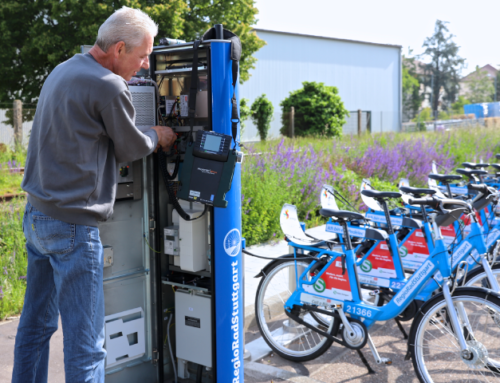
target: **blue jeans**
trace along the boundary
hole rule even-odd
[[[28,259],[27,286],[24,305],[16,338],[13,376],[12,383],[46,383],[48,378],[49,343],[52,335],[57,329],[59,312],[61,316],[64,340],[64,358],[66,382],[104,382],[104,363],[106,352],[103,347],[104,341],[103,251],[98,228],[66,223],[47,216],[36,210],[28,201],[26,208],[23,223]]]

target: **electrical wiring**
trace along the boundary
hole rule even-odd
[[[147,238],[146,233],[143,233],[143,236],[150,250],[156,253],[157,253],[161,254],[162,252],[161,251],[157,251],[151,247]]]
[[[175,383],[177,383],[177,371],[175,363],[174,356],[172,350],[170,339],[170,337],[167,337],[168,344],[171,358],[174,371]],[[170,331],[170,325],[172,318],[173,314],[171,314],[168,321],[167,328],[167,333],[171,332]]]

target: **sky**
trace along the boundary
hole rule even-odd
[[[413,49],[413,55],[423,53],[422,46],[426,38],[433,35],[436,19],[448,22],[448,29],[454,36],[455,43],[460,47],[459,55],[466,60],[466,67],[462,72],[462,76],[472,72],[477,65],[481,67],[489,63],[496,68],[500,68],[500,0],[478,0],[474,1],[454,0],[422,0],[418,1],[392,0],[256,0],[256,6],[259,10],[257,28],[324,36],[378,43],[401,45],[403,54],[408,55],[408,48]]]

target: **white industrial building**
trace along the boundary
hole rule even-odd
[[[402,119],[402,107],[401,46],[365,42],[259,29],[255,29],[257,35],[268,44],[254,54],[257,59],[256,68],[250,71],[251,77],[240,88],[240,97],[249,99],[250,104],[259,96],[263,94],[273,103],[275,111],[269,136],[278,137],[281,125],[281,113],[280,102],[288,96],[290,92],[302,88],[302,81],[314,81],[337,87],[346,108],[350,111],[362,110],[371,112],[371,132],[400,131]],[[250,120],[246,120],[242,141],[251,141],[259,139],[256,128]],[[356,115],[351,113],[350,121],[344,127],[344,133],[352,133],[357,131]]]

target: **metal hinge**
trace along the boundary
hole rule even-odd
[[[150,231],[154,231],[156,227],[156,223],[154,219],[152,217],[149,221],[149,227]]]
[[[153,365],[156,365],[158,361],[159,357],[159,352],[155,349],[154,348],[152,355],[153,359],[152,360]]]

